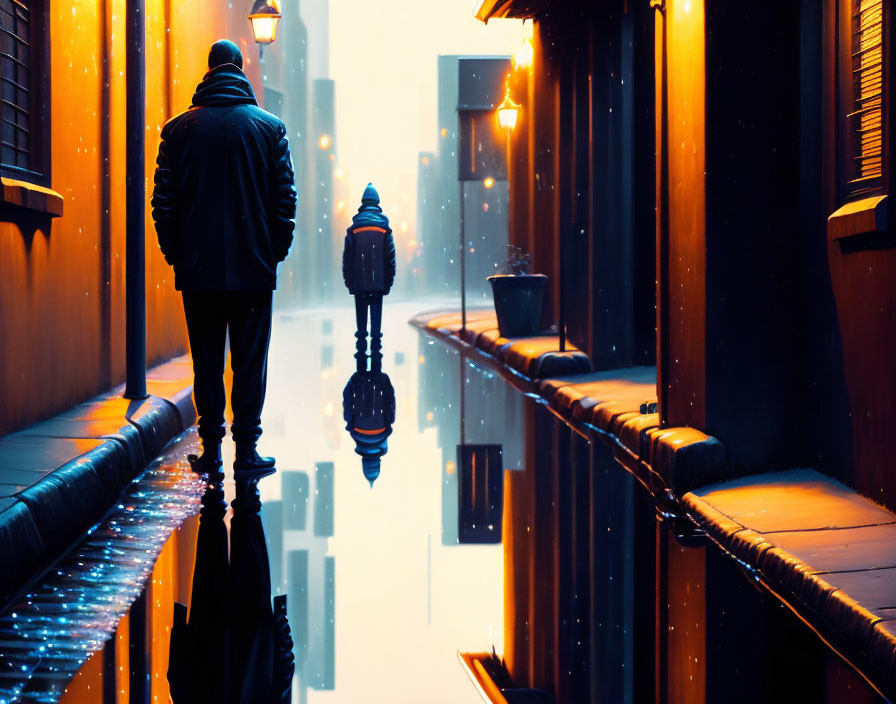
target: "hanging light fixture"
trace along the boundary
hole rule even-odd
[[[533,24],[531,20],[523,20],[523,31],[524,37],[522,45],[516,51],[513,58],[514,67],[517,69],[531,67],[533,62],[534,52],[532,41],[534,34]]]
[[[276,38],[277,25],[281,17],[279,0],[255,0],[248,18],[251,24],[253,35],[257,44],[272,44]]]
[[[508,73],[505,83],[505,95],[503,101],[496,109],[499,126],[503,129],[511,130],[515,128],[517,122],[520,105],[513,100],[510,93],[509,78],[510,77]]]

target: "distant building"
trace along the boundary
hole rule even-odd
[[[443,263],[442,257],[438,257],[437,245],[440,240],[440,229],[438,225],[440,218],[441,201],[439,197],[438,165],[436,152],[419,152],[417,163],[417,202],[416,249],[412,267],[412,272],[418,293],[431,293],[433,277],[437,276]]]
[[[438,59],[438,149],[435,157],[434,174],[427,174],[424,182],[423,156],[432,157],[421,153],[418,173],[418,235],[421,245],[420,259],[427,274],[424,280],[426,293],[444,296],[460,296],[460,183],[458,179],[458,111],[460,59],[467,58],[507,61],[506,57],[463,57],[456,55],[440,55]],[[468,305],[491,303],[491,293],[485,277],[502,270],[508,238],[507,221],[508,187],[506,181],[487,181],[465,182],[464,189],[467,283]]]
[[[335,166],[335,82],[329,79],[313,79],[312,84],[311,135],[312,144],[311,155],[313,188],[309,190],[308,197],[314,199],[306,205],[313,214],[310,236],[307,243],[308,251],[307,257],[309,266],[304,272],[313,286],[308,302],[320,302],[329,300],[335,293],[337,283],[341,289],[340,268],[334,243],[338,236],[334,227],[334,217],[335,208],[333,183]]]

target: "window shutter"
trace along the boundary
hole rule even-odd
[[[849,128],[852,132],[852,148],[849,186],[855,192],[867,187],[873,187],[882,176],[883,138],[883,63],[884,52],[883,39],[883,0],[853,0],[852,52],[853,112],[848,114]]]

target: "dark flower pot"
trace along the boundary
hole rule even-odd
[[[544,301],[544,294],[548,278],[542,274],[527,274],[525,275],[494,275],[487,278],[492,287],[495,310],[501,336],[507,338],[531,336],[539,331]]]

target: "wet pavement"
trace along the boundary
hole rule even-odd
[[[206,485],[188,469],[186,454],[197,450],[195,431],[190,430],[129,487],[119,505],[0,620],[0,701],[95,702],[101,685],[104,701],[122,701],[145,687],[146,701],[201,702],[288,701],[290,687],[293,702],[477,702],[480,698],[458,662],[457,651],[504,651],[504,569],[501,543],[504,469],[520,469],[523,461],[522,397],[496,376],[408,325],[410,316],[438,305],[426,301],[384,306],[382,361],[361,372],[355,359],[354,310],[347,308],[276,314],[273,330],[260,452],[277,457],[277,473],[259,480],[234,482],[231,471],[233,443],[224,441],[225,479]],[[97,667],[116,676],[100,683]]]
[[[460,358],[426,339],[407,324],[408,317],[430,306],[425,303],[387,304],[384,311],[382,372],[390,378],[396,401],[395,420],[378,476],[371,487],[343,418],[343,389],[356,370],[353,310],[347,308],[277,315],[272,337],[261,452],[278,458],[278,473],[260,481],[261,514],[269,552],[273,595],[285,593],[296,659],[294,702],[476,702],[479,698],[458,663],[456,650],[503,650],[503,573],[501,544],[457,544],[457,489],[455,465],[460,422]],[[474,437],[487,426],[483,414],[464,434]],[[483,377],[467,386],[505,385]],[[225,442],[225,467],[229,466],[232,449]],[[234,495],[233,482],[224,483],[228,499]]]

